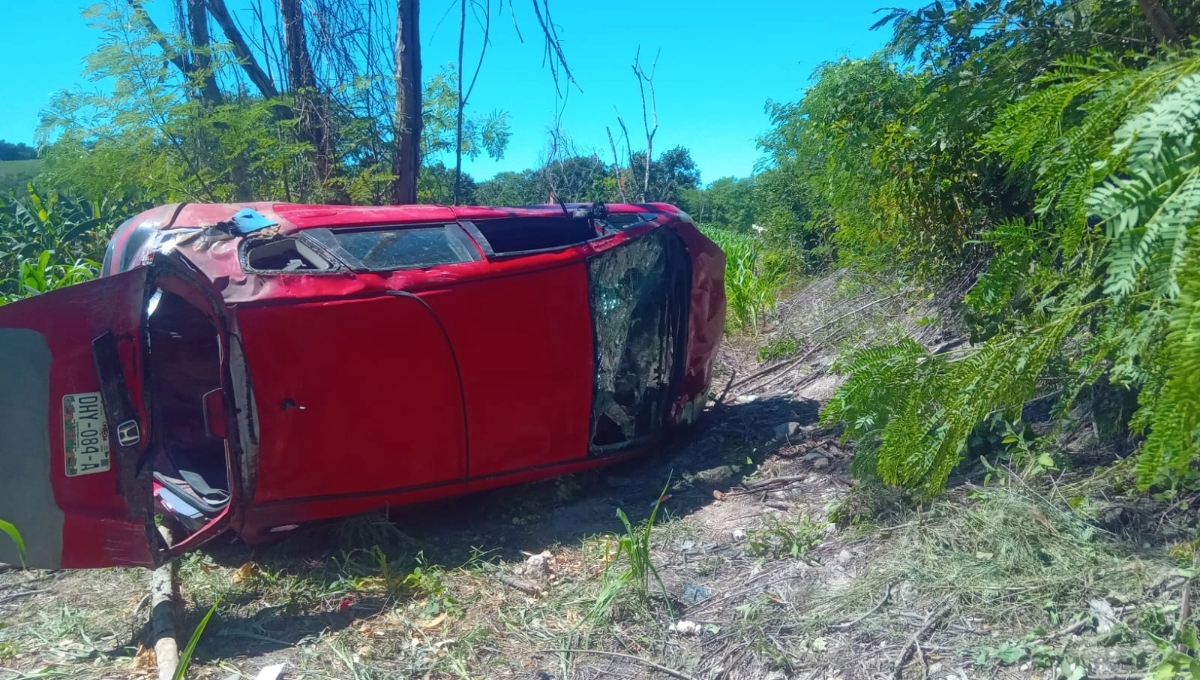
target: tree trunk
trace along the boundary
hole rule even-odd
[[[203,0],[187,0],[187,18],[191,45],[197,49],[192,52],[192,69],[199,72],[201,97],[202,102],[209,106],[220,106],[223,102],[223,98],[217,82],[215,73],[212,69],[210,52],[211,46],[207,11]]]
[[[393,153],[393,175],[392,199],[394,204],[411,204],[416,202],[420,159],[420,142],[422,115],[419,30],[419,0],[397,0],[397,21],[395,51],[396,89],[394,125],[395,149]]]
[[[328,125],[328,107],[324,97],[318,90],[311,56],[308,49],[301,0],[280,0],[280,11],[283,27],[287,74],[289,91],[293,94],[301,132],[313,149],[313,158],[318,182],[323,185],[333,176],[335,168],[331,160],[334,144]],[[334,187],[334,202],[344,203],[349,201],[344,191]]]
[[[1168,13],[1162,6],[1159,0],[1138,0],[1139,7],[1148,20],[1155,35],[1163,43],[1176,43],[1178,39],[1178,34]]]

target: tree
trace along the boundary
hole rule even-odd
[[[0,140],[0,161],[31,160],[37,158],[37,150],[23,143],[11,143],[4,140]]]
[[[532,169],[521,172],[500,172],[490,179],[477,184],[474,195],[474,200],[482,205],[509,206],[517,206],[541,203],[546,200],[546,195],[540,190],[537,174]]]

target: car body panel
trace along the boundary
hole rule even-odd
[[[441,319],[454,346],[462,376],[464,394],[469,412],[469,476],[473,479],[586,457],[587,453],[587,416],[591,403],[592,350],[586,272],[582,262],[478,282],[465,283],[421,294]]]
[[[421,300],[408,296],[385,296],[328,302],[254,307],[238,310],[238,323],[246,358],[252,372],[260,433],[255,503],[339,496],[383,494],[391,490],[466,483],[466,425],[461,387],[454,355],[437,318]]]

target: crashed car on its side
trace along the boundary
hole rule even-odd
[[[506,208],[420,206],[364,207],[263,204],[171,204],[139,214],[115,230],[98,279],[0,307],[0,517],[22,531],[28,567],[73,568],[160,564],[229,530],[254,543],[318,520],[451,496],[582,470],[635,455],[675,426],[695,420],[704,405],[724,320],[724,255],[683,213],[668,205],[565,205]],[[0,540],[0,562],[19,563],[14,546]],[[156,515],[173,529],[171,542],[156,528]]]

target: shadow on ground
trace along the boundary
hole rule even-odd
[[[665,485],[671,484],[664,507],[674,517],[683,517],[714,501],[714,492],[735,488],[768,456],[788,442],[777,436],[777,426],[791,422],[807,425],[816,423],[820,405],[813,400],[776,397],[713,407],[697,425],[680,432],[649,455],[596,471],[490,491],[463,498],[393,510],[386,519],[379,515],[313,527],[273,545],[251,547],[235,542],[210,547],[204,552],[217,564],[232,568],[252,562],[302,594],[285,605],[248,608],[262,593],[232,593],[210,625],[216,633],[201,644],[223,657],[258,654],[294,646],[308,637],[345,628],[395,606],[395,598],[338,598],[338,586],[349,578],[380,573],[379,555],[384,556],[392,572],[404,574],[419,566],[452,569],[474,561],[518,561],[559,544],[576,544],[588,537],[622,530],[615,511],[621,507],[635,523],[648,517]],[[189,624],[197,621],[204,611],[189,611]],[[306,591],[325,594],[313,598]]]

